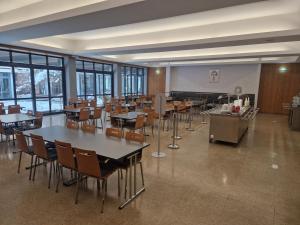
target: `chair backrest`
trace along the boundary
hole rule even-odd
[[[106,103],[105,106],[105,111],[109,113],[111,112],[112,105],[108,103]]]
[[[85,121],[89,119],[90,112],[89,108],[82,108],[80,109],[79,118],[80,121]]]
[[[94,112],[94,116],[93,117],[94,119],[98,119],[102,117],[102,108],[100,107],[95,107]]]
[[[0,119],[0,133],[3,134],[4,134],[4,128]]]
[[[23,133],[23,132],[16,130],[14,131],[16,138],[16,144],[18,145],[16,145],[19,150],[24,152],[28,152],[29,148],[28,150],[28,145],[25,137]]]
[[[78,129],[79,128],[79,124],[75,121],[69,120],[68,119],[66,127],[69,129]]]
[[[149,113],[148,111],[147,120],[147,124],[150,125],[154,125],[156,117],[156,112],[154,111],[150,111]]]
[[[101,174],[100,171],[100,167],[99,163],[98,158],[95,151],[92,151],[75,148],[76,149],[74,149],[77,161],[77,169],[79,173],[90,176],[98,178],[100,178]]]
[[[136,119],[135,128],[136,129],[140,129],[144,127],[145,119],[144,115],[138,115]]]
[[[92,107],[96,107],[97,105],[97,101],[94,99],[90,101],[90,106]]]
[[[122,133],[120,129],[116,128],[106,128],[106,135],[112,137],[122,138]]]
[[[0,106],[4,107],[4,103],[2,102],[0,102]]]
[[[35,115],[36,119],[34,121],[35,128],[41,128],[43,124],[43,113],[41,112],[36,112]]]
[[[31,139],[32,143],[33,151],[37,156],[44,159],[48,159],[48,152],[46,148],[45,143],[42,136],[35,135],[33,134],[29,134],[31,135]]]
[[[116,105],[115,108],[114,112],[116,112],[118,114],[122,113],[122,106],[120,105]]]
[[[63,166],[72,169],[76,169],[76,165],[75,161],[74,154],[71,144],[69,143],[62,142],[55,140],[55,146],[57,154],[57,161]]]
[[[72,105],[68,105],[64,106],[65,111],[66,110],[72,109],[76,108]]]
[[[68,101],[69,104],[73,104],[77,102],[79,100],[76,98],[69,98]]]
[[[9,105],[8,108],[8,114],[13,114],[20,113],[21,112],[21,108],[20,105]]]
[[[90,125],[86,123],[83,123],[81,128],[83,132],[94,133],[96,132],[96,128],[95,125]]]
[[[126,132],[125,139],[128,141],[132,141],[142,143],[144,142],[144,134],[140,133],[130,132]]]
[[[89,102],[87,101],[89,100],[82,100],[82,104],[84,107],[88,107]]]

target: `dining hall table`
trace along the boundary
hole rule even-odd
[[[125,199],[125,201],[121,201],[119,209],[125,208],[124,207],[140,195],[146,188],[143,186],[137,190],[136,170],[138,153],[151,144],[145,143],[142,144],[129,142],[124,139],[118,139],[101,134],[96,133],[94,134],[84,132],[80,130],[69,129],[65,127],[61,126],[52,126],[24,132],[24,135],[28,137],[32,134],[42,136],[45,141],[52,143],[56,140],[64,142],[71,143],[73,148],[74,147],[82,149],[95,151],[97,155],[105,157],[110,159],[119,160],[126,158],[130,161],[129,174],[129,199]],[[132,185],[132,180],[133,182],[133,188]]]

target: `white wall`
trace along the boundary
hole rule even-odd
[[[173,91],[209,92],[232,93],[233,95],[236,86],[241,86],[243,93],[251,94],[255,94],[255,98],[257,103],[258,89],[259,89],[260,73],[260,64],[250,64],[246,65],[218,65],[206,66],[202,65],[196,66],[187,66],[171,67],[171,79],[170,90]],[[209,83],[209,70],[213,70],[211,69],[216,69],[220,70],[220,79],[219,83]]]

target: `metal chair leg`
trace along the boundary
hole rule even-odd
[[[19,157],[18,168],[17,173],[20,173],[20,168],[22,156],[22,151],[20,151]]]
[[[29,180],[31,180],[32,175],[33,161],[34,155],[31,155],[31,159],[30,168]]]
[[[58,193],[58,188],[60,181],[60,176],[61,172],[60,174],[60,168],[57,170],[59,170],[57,176],[57,180],[56,189],[56,193]],[[58,167],[60,167],[59,164]]]
[[[53,161],[51,161],[50,164],[50,171],[48,183],[48,189],[50,189],[51,177],[52,173]]]
[[[120,170],[118,169],[117,173],[118,171],[118,197],[120,197]]]
[[[105,199],[107,192],[107,181],[105,178],[102,182],[102,194],[103,192],[102,200],[101,213],[103,213],[104,209],[104,205]]]
[[[33,181],[34,183],[35,179],[36,170],[38,158],[36,155],[35,161],[34,170],[32,182]]]
[[[140,163],[139,161],[141,173],[142,179],[142,184],[144,187],[144,179],[143,168],[141,160]]]
[[[75,204],[79,203],[78,202],[79,187],[80,183],[80,175],[78,172],[77,177],[77,182],[76,189],[75,200]]]

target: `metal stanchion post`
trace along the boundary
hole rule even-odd
[[[178,112],[174,112],[176,113],[176,128],[175,139],[178,140],[183,138],[181,136],[180,137],[178,133],[179,119],[177,113]]]
[[[153,152],[152,155],[154,157],[158,158],[165,157],[166,155],[165,153],[161,152],[160,151],[160,138],[161,122],[161,118],[162,104],[161,106],[162,102],[162,101],[161,97],[162,98],[160,95],[159,100],[159,117],[158,132],[158,147],[157,152]]]
[[[192,119],[192,108],[193,110],[192,106],[191,106],[189,114],[189,127],[185,129],[189,131],[193,131],[195,130],[191,127]]]
[[[202,111],[204,112],[201,112],[202,116],[202,119],[201,124],[207,124],[207,122],[205,120],[206,111]]]
[[[175,143],[176,141],[175,142],[176,138],[175,140],[176,132],[176,113],[173,113],[173,133],[172,140],[172,144],[170,144],[169,143],[168,148],[173,149],[177,149],[180,147]]]

